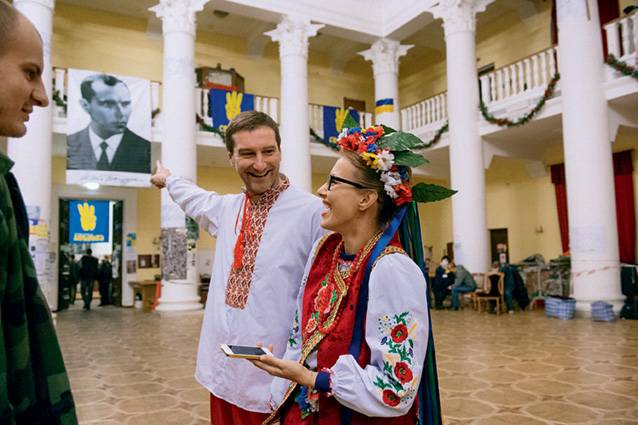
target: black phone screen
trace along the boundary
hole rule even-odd
[[[266,354],[264,350],[262,348],[258,347],[253,347],[233,345],[229,345],[230,350],[235,354],[240,355],[251,355],[258,356]]]

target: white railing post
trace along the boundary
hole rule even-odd
[[[518,94],[519,90],[518,89],[518,82],[517,69],[515,64],[513,64],[509,66],[510,75],[511,87],[512,95],[514,95]]]
[[[548,50],[550,78],[553,78],[556,74],[557,73],[555,56],[555,47],[552,47],[552,48]]]
[[[447,92],[446,92],[442,94],[442,118],[443,120],[447,120],[448,115],[447,112]]]
[[[496,71],[497,91],[497,96],[498,100],[504,99],[503,98],[503,73],[501,69],[500,69]]]
[[[541,54],[540,52],[540,59],[541,77],[541,81],[543,86],[544,86],[548,83],[547,66],[546,52],[542,52]]]
[[[509,98],[511,94],[510,77],[509,67],[508,69],[507,67],[502,70],[503,71],[504,89],[504,94],[505,98]]]
[[[272,119],[276,122],[280,122],[278,120],[278,99],[276,98],[270,98],[268,115],[270,115]]]
[[[618,22],[613,22],[606,25],[605,28],[607,43],[607,50],[609,54],[613,54],[616,58],[620,58],[620,37],[618,29]]]
[[[525,90],[525,77],[524,66],[524,62],[519,62],[515,65],[517,66],[518,86],[518,93],[523,93]]]
[[[626,56],[632,52],[632,42],[631,29],[630,27],[631,23],[629,18],[625,18],[620,21],[622,46],[622,57]]]
[[[534,55],[531,59],[532,60],[533,80],[533,88],[537,88],[540,84],[539,74],[539,70],[538,55]]]
[[[525,91],[528,91],[532,89],[532,75],[530,63],[530,59],[526,58],[525,60],[524,58],[525,72]]]
[[[481,85],[481,96],[482,102],[486,104],[490,103],[489,94],[489,77],[488,75],[484,75],[480,77]]]
[[[494,72],[493,72],[489,74],[490,84],[490,98],[491,102],[493,102],[497,100],[496,95],[496,76]]]

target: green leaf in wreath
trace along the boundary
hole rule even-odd
[[[377,145],[381,148],[386,148],[392,151],[404,151],[415,148],[423,146],[423,141],[419,138],[413,134],[399,131],[397,131],[387,135],[387,134],[383,136]]]
[[[424,164],[428,162],[423,156],[414,153],[408,150],[396,152],[394,154],[395,157],[394,162],[396,165],[400,165],[412,167],[417,167]]]
[[[412,187],[412,192],[413,200],[417,202],[424,203],[434,202],[439,201],[445,199],[454,195],[457,191],[442,186],[431,184],[419,183]]]
[[[396,130],[390,127],[383,125],[381,125],[384,131],[384,135],[386,136],[388,135],[396,132]]]

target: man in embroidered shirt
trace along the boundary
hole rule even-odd
[[[258,342],[273,342],[275,355],[281,356],[285,350],[296,306],[296,299],[306,263],[314,242],[326,232],[319,225],[322,204],[320,199],[289,184],[288,179],[279,172],[281,156],[278,126],[268,115],[260,112],[243,112],[233,119],[226,130],[225,140],[231,165],[246,186],[243,194],[221,195],[201,189],[187,180],[173,176],[158,161],[158,170],[150,181],[159,188],[166,186],[172,199],[216,239],[216,247],[211,286],[204,317],[199,345],[196,379],[211,392],[211,421],[216,425],[261,423],[270,411],[269,401],[271,377],[253,367],[249,362],[225,357],[219,344],[252,345]]]
[[[0,152],[0,312],[0,402],[0,423],[4,425],[56,424],[61,425],[77,425],[74,403],[49,308],[40,288],[28,248],[29,227],[26,209],[16,179],[10,171],[14,163]],[[42,41],[35,27],[5,0],[0,1],[0,136],[18,138],[27,133],[26,123],[34,107],[47,107],[48,100],[41,77],[44,65]]]

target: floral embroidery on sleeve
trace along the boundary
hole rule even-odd
[[[299,335],[299,330],[300,328],[298,316],[298,311],[296,311],[295,314],[291,329],[289,333],[288,342],[288,347],[290,348],[294,348],[298,346],[299,345],[299,341],[297,339],[297,335]]]
[[[382,338],[380,342],[385,351],[382,374],[377,376],[374,385],[379,389],[383,402],[390,407],[395,407],[411,401],[416,394],[418,379],[416,379],[412,370],[414,353],[414,341],[411,336],[417,325],[409,311],[391,316],[385,315],[378,318],[378,329]]]

